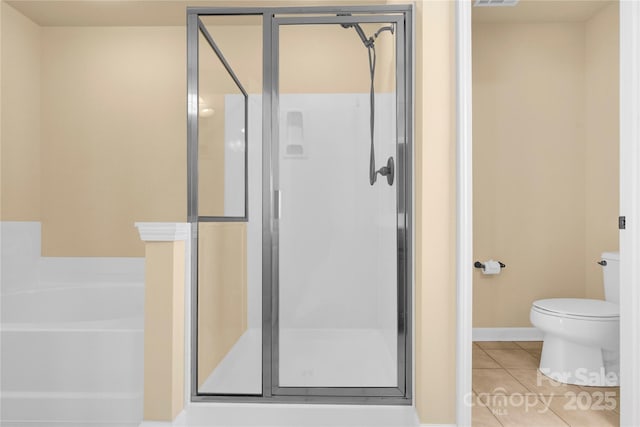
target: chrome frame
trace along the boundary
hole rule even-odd
[[[191,353],[191,400],[195,402],[208,401],[282,403],[372,404],[408,405],[412,404],[412,271],[413,267],[412,234],[413,191],[412,187],[413,115],[413,5],[385,5],[384,6],[247,8],[187,8],[188,116],[188,220],[192,224],[191,323],[192,344]],[[279,387],[278,382],[278,255],[278,225],[276,207],[278,183],[277,145],[271,143],[277,138],[278,124],[276,114],[278,107],[277,76],[278,26],[287,25],[358,23],[359,22],[395,23],[398,32],[396,50],[397,141],[396,148],[397,170],[397,191],[398,357],[398,387]],[[262,395],[238,394],[213,394],[197,393],[197,339],[198,221],[234,221],[232,218],[198,217],[197,186],[198,32],[200,27],[199,15],[263,15],[263,101],[262,218]],[[353,16],[316,16],[322,14],[336,15],[345,13],[364,14]],[[249,209],[245,201],[245,216]],[[249,116],[245,111],[245,123]],[[236,81],[235,74],[228,68]]]
[[[201,20],[196,16],[198,30],[198,34],[202,34],[204,38],[240,91],[244,98],[244,143],[245,147],[244,156],[244,212],[243,216],[219,216],[197,215],[198,222],[248,222],[248,153],[249,155],[248,142],[249,133],[248,126],[248,94],[237,76],[233,70]],[[198,175],[196,175],[190,183],[195,186],[195,194],[196,200],[198,197]],[[199,72],[198,67],[195,68],[196,81],[199,79]],[[196,154],[195,161],[197,165],[197,146],[199,142],[196,137]],[[198,41],[195,47],[195,51],[198,55]],[[200,100],[196,91],[196,100]],[[189,197],[194,196],[190,190]],[[197,213],[197,201],[195,201],[196,211]],[[196,113],[196,120],[198,120],[198,116]],[[197,136],[197,127],[195,132]]]

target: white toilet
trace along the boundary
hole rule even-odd
[[[602,254],[601,264],[603,268],[605,300],[566,298],[544,299],[533,302],[530,314],[530,322],[544,333],[544,340],[539,369],[544,374],[562,383],[592,386],[619,386],[619,254],[615,252],[607,252]]]

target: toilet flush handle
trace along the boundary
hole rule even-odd
[[[600,260],[602,261],[598,261],[597,263],[602,266],[606,266],[607,265],[607,261],[605,260]]]

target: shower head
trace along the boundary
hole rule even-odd
[[[339,25],[346,29],[350,28],[354,28],[356,31],[361,40],[364,44],[367,47],[371,47],[373,44],[373,38],[369,38],[368,40],[364,32],[361,27],[358,23],[348,23],[344,24],[344,23]],[[351,14],[349,13],[345,13],[341,14],[336,15],[338,16],[351,16]]]
[[[342,23],[341,26],[346,29],[350,28],[354,28],[363,43],[365,47],[369,48],[373,47],[375,41],[381,32],[390,31],[394,35],[394,26],[392,25],[382,27],[375,32],[373,36],[367,38],[360,24],[356,23]],[[353,16],[349,13],[341,13],[336,16]]]

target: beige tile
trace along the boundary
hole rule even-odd
[[[504,368],[510,368],[537,369],[539,365],[535,358],[526,351],[521,349],[499,349],[495,350],[484,350],[487,354]]]
[[[526,350],[537,362],[539,364],[541,357],[541,350]]]
[[[472,366],[474,369],[489,368],[498,368],[500,367],[497,362],[490,357],[487,353],[479,348],[473,348],[472,353]]]
[[[479,341],[475,343],[484,350],[491,349],[518,349],[520,348],[515,342],[511,341]]]
[[[531,427],[558,426],[567,427],[568,424],[541,402],[535,394],[529,393],[524,395],[500,396],[488,396],[484,401],[494,415],[504,427]]]
[[[609,402],[597,400],[591,400],[578,393],[577,395],[557,396],[550,397],[551,401],[550,408],[570,426],[591,427],[615,427],[619,426],[619,414],[611,409],[604,409],[612,406],[614,402]]]
[[[472,388],[475,393],[480,394],[501,394],[526,393],[529,391],[504,369],[472,369]]]
[[[472,409],[472,427],[501,427],[500,423],[487,407],[481,404],[475,404]]]
[[[541,341],[517,341],[516,344],[523,349],[529,351],[535,350],[537,351],[541,351],[543,342]]]
[[[527,388],[531,392],[541,395],[563,395],[568,392],[578,393],[583,390],[578,386],[565,384],[555,381],[539,372],[537,369],[508,369],[508,372]]]

